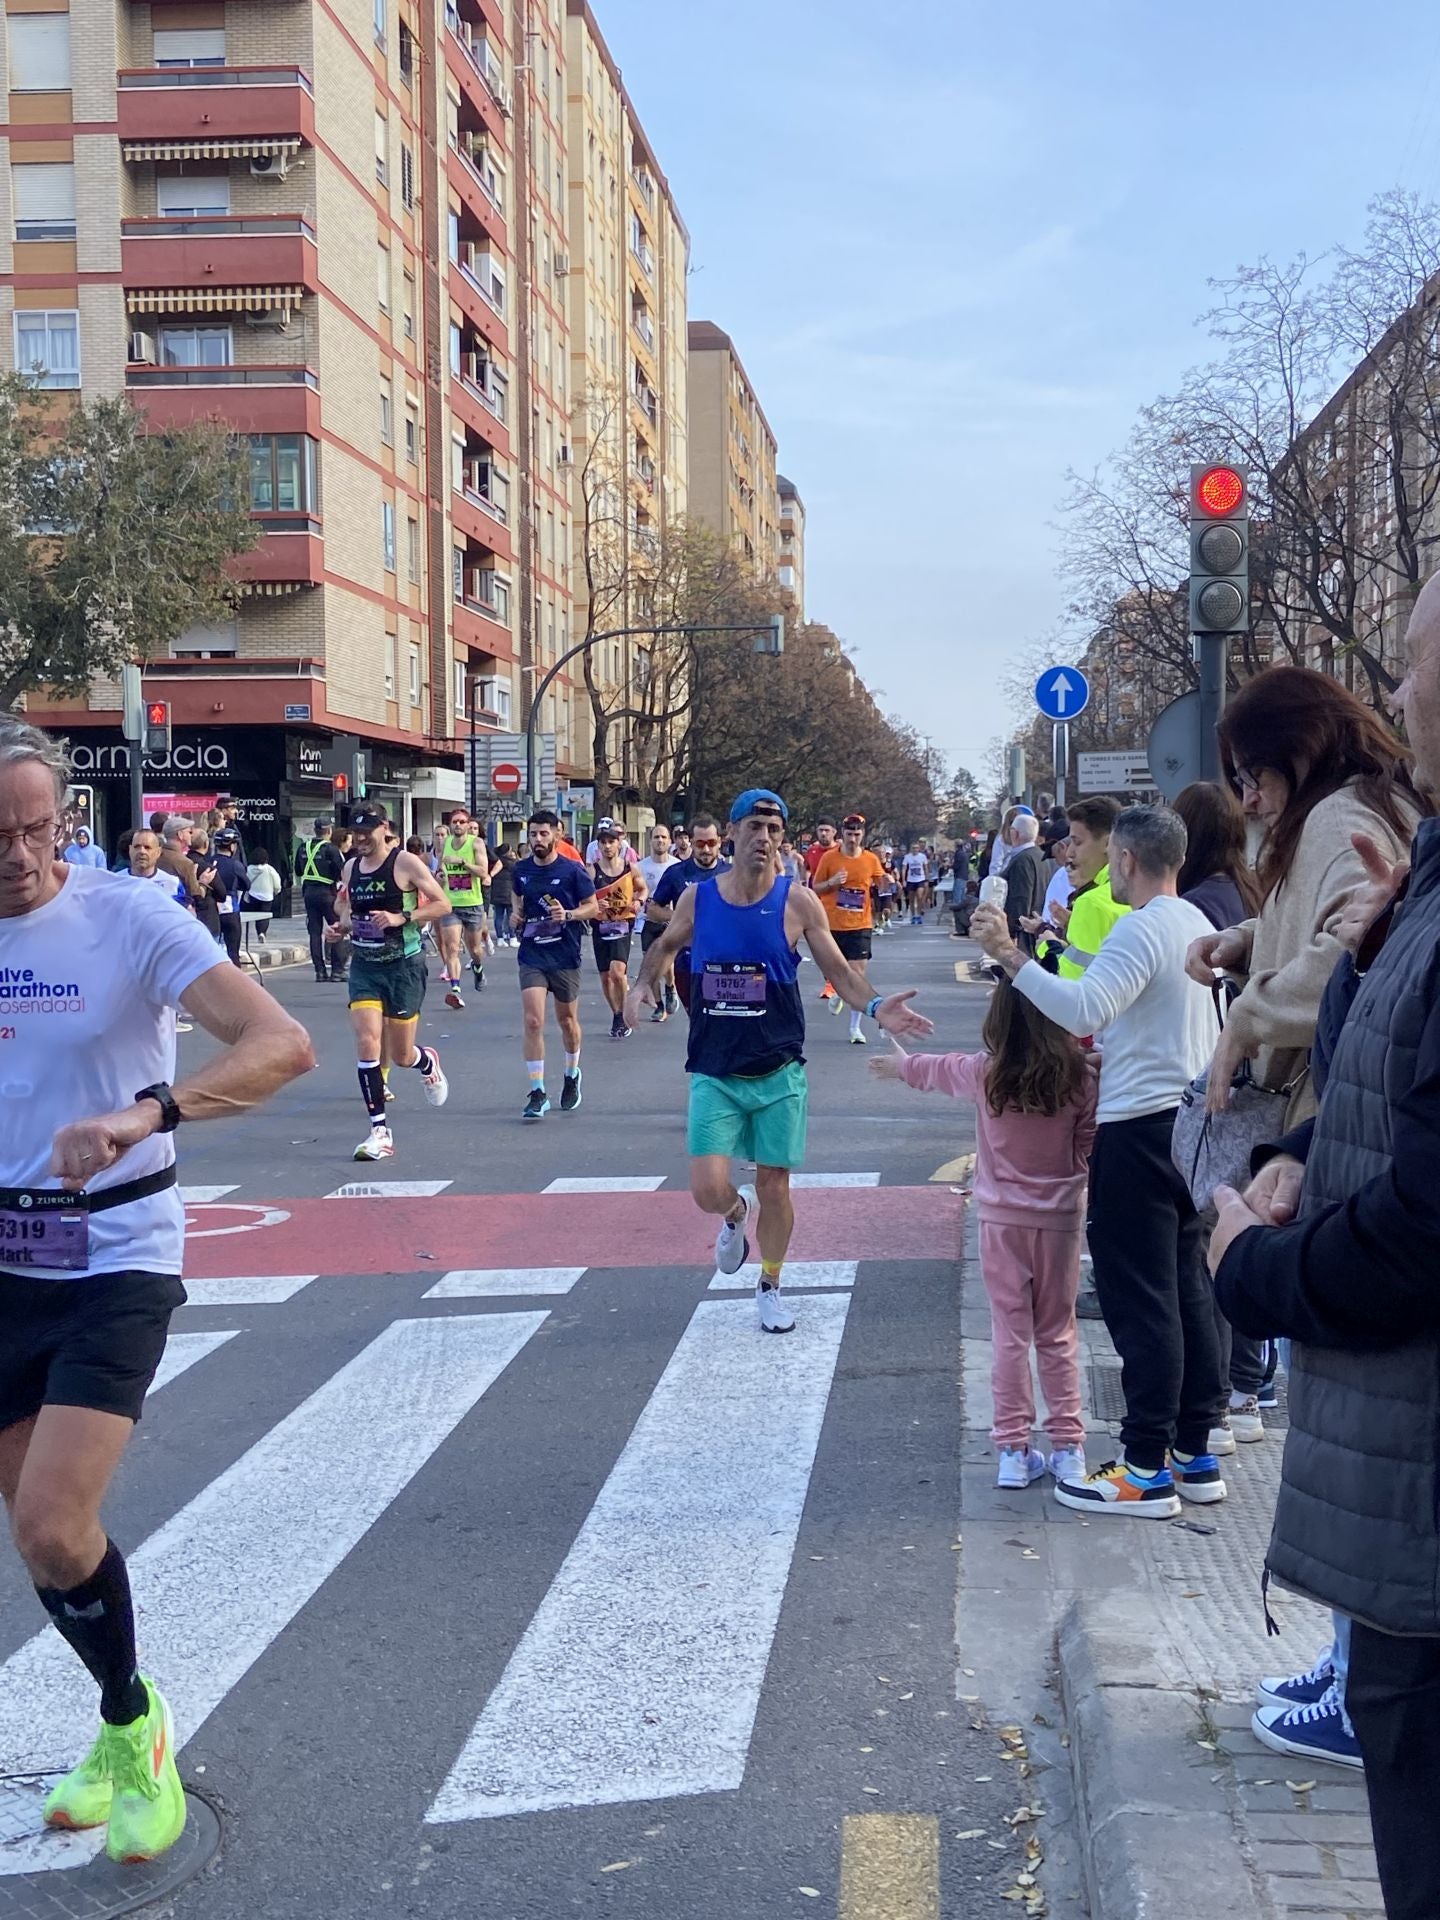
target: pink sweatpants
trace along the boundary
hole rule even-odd
[[[1080,1447],[1084,1444],[1076,1315],[1083,1231],[996,1224],[981,1220],[979,1232],[982,1275],[991,1307],[993,1353],[992,1381],[995,1421],[991,1437],[996,1446],[1028,1447],[1036,1416],[1029,1359],[1033,1346],[1047,1410],[1047,1428],[1052,1447]]]

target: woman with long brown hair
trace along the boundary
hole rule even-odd
[[[1335,680],[1311,669],[1278,665],[1249,680],[1222,712],[1218,732],[1222,767],[1246,814],[1263,828],[1256,873],[1261,899],[1254,914],[1192,944],[1186,965],[1191,976],[1209,985],[1217,968],[1244,978],[1209,1068],[1207,1105],[1215,1113],[1227,1106],[1233,1077],[1246,1060],[1258,1085],[1289,1095],[1284,1125],[1293,1128],[1317,1109],[1308,1076],[1308,1055],[1325,986],[1343,951],[1331,926],[1369,876],[1352,838],[1366,835],[1392,863],[1406,850],[1424,808],[1410,775],[1408,753],[1392,727]],[[1264,1435],[1252,1357],[1238,1339],[1231,1364],[1231,1425],[1234,1439],[1259,1441]]]
[[[1195,782],[1183,789],[1173,803],[1187,830],[1187,856],[1176,881],[1179,896],[1197,906],[1218,930],[1226,928],[1254,913],[1260,904],[1259,887],[1248,860],[1245,815],[1230,787],[1213,782]]]

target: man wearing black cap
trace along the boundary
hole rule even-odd
[[[761,1260],[756,1296],[760,1330],[779,1334],[793,1330],[795,1320],[780,1300],[780,1276],[794,1225],[789,1176],[804,1158],[808,1096],[804,1067],[804,1013],[797,979],[800,937],[847,1003],[866,1012],[891,1034],[928,1035],[933,1024],[908,1006],[912,993],[872,997],[864,975],[840,953],[817,895],[778,871],[777,857],[789,811],[781,798],[768,789],[747,789],[729,812],[734,867],[710,881],[685,887],[661,938],[650,948],[626,1006],[626,1024],[634,1028],[673,954],[690,948],[692,979],[687,1070],[691,1075],[688,1132],[692,1195],[703,1211],[722,1219],[715,1250],[716,1266],[724,1274],[738,1273],[749,1255],[748,1224],[752,1205],[757,1207],[756,1234]],[[756,1189],[736,1189],[730,1164],[736,1156],[755,1161]]]
[[[394,1067],[419,1069],[428,1103],[439,1108],[449,1096],[437,1049],[417,1044],[417,1026],[428,977],[420,945],[420,927],[441,919],[450,911],[447,897],[425,861],[390,840],[388,817],[382,806],[366,800],[351,817],[354,851],[344,865],[336,925],[326,927],[325,938],[333,943],[348,934],[352,951],[349,976],[350,1012],[357,1045],[357,1071],[370,1122],[370,1135],[355,1149],[355,1160],[373,1161],[394,1156],[394,1141],[386,1116],[386,1092],[381,1066],[382,1036]]]
[[[321,983],[343,978],[343,968],[335,964],[325,942],[325,929],[336,921],[335,902],[344,862],[338,848],[332,843],[329,820],[322,817],[314,819],[312,837],[298,844],[294,863],[296,876],[300,883],[311,956],[317,981]]]

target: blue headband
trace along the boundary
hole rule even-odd
[[[750,816],[758,803],[769,803],[778,808],[783,822],[788,822],[788,808],[779,795],[770,790],[754,788],[745,790],[734,801],[728,817],[728,824],[735,824]]]

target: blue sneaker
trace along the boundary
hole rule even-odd
[[[1177,1518],[1182,1511],[1171,1472],[1164,1467],[1148,1475],[1132,1469],[1125,1462],[1109,1462],[1079,1480],[1057,1482],[1054,1489],[1056,1502],[1079,1511],[1165,1520]]]
[[[1256,1692],[1257,1704],[1262,1707],[1277,1706],[1285,1710],[1312,1705],[1324,1698],[1337,1678],[1332,1658],[1332,1649],[1328,1649],[1311,1669],[1298,1675],[1288,1676],[1262,1677],[1257,1684]]]
[[[1209,1452],[1191,1457],[1172,1452],[1170,1459],[1171,1472],[1181,1499],[1198,1504],[1210,1504],[1225,1500],[1227,1492],[1217,1458]]]
[[[1252,1719],[1252,1730],[1262,1743],[1278,1753],[1354,1768],[1363,1768],[1363,1759],[1354,1733],[1346,1727],[1337,1687],[1332,1686],[1319,1701],[1290,1709],[1271,1706],[1258,1708]]]

